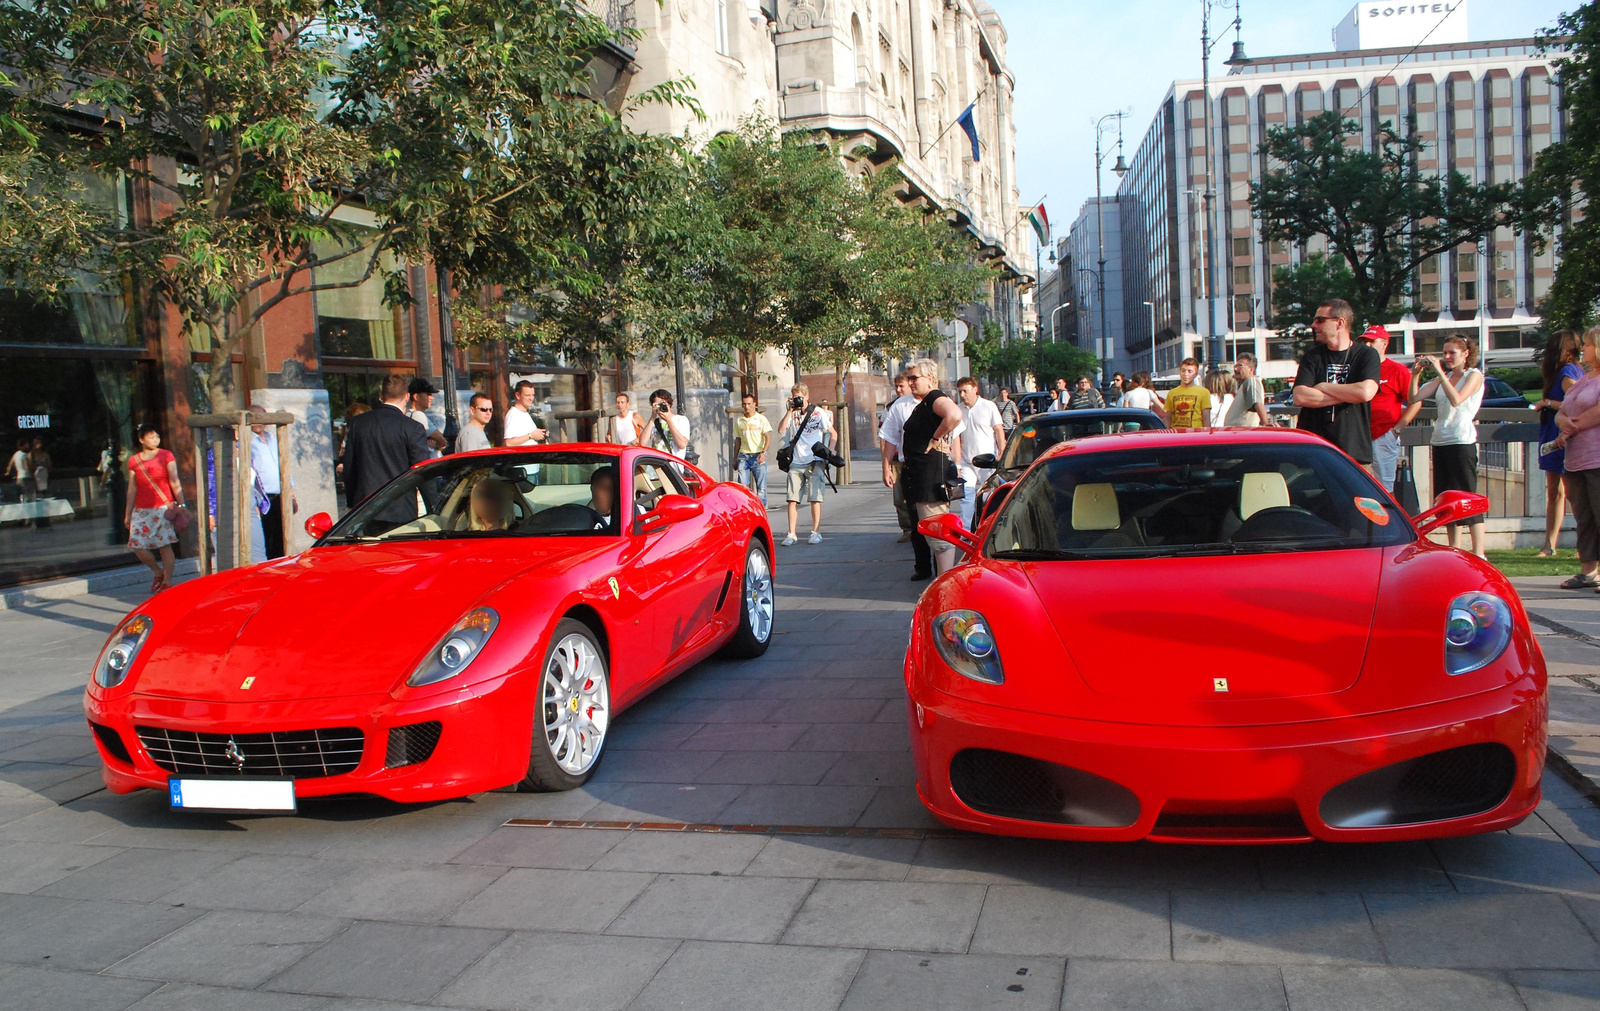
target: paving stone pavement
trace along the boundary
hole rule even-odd
[[[415,808],[375,801],[309,801],[294,818],[176,817],[157,793],[117,797],[103,791],[79,704],[83,680],[101,641],[134,600],[110,595],[33,601],[0,614],[0,1009],[347,1011],[427,1007],[481,1009],[1190,1008],[1600,1008],[1600,807],[1554,775],[1537,816],[1515,830],[1472,839],[1362,847],[1188,847],[1080,845],[974,836],[845,838],[505,827],[509,818],[778,823],[916,829],[936,827],[915,799],[898,669],[915,592],[907,546],[896,544],[885,492],[859,484],[826,501],[823,544],[778,549],[779,633],[766,658],[704,663],[619,719],[599,772],[584,790],[546,797],[499,792]],[[1596,645],[1549,628],[1542,640],[1559,681],[1552,726],[1561,741],[1600,740],[1600,691],[1585,686]],[[1530,583],[1529,605],[1566,628],[1600,636],[1593,597],[1580,601]]]

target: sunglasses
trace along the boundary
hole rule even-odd
[[[1340,317],[1318,315],[1313,318],[1313,325],[1327,322],[1340,321]]]
[[[475,406],[470,409],[479,412],[492,412],[492,406]]]

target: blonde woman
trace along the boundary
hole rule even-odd
[[[1472,340],[1459,336],[1453,336],[1445,340],[1441,355],[1420,355],[1413,377],[1408,406],[1432,399],[1437,411],[1430,440],[1433,465],[1433,491],[1435,496],[1448,489],[1477,493],[1477,437],[1475,421],[1483,396],[1484,375],[1477,367],[1477,350]],[[1484,520],[1482,514],[1447,526],[1448,544],[1457,548],[1458,526],[1469,525],[1472,552],[1484,558]],[[1435,377],[1427,382],[1422,381],[1431,370]]]
[[[497,531],[507,529],[514,512],[512,489],[510,483],[494,478],[484,478],[475,483],[470,492],[468,529],[475,531]]]
[[[1600,345],[1600,327],[1587,329],[1582,335],[1580,363],[1585,375],[1568,389],[1556,417],[1556,422],[1560,435],[1556,441],[1565,452],[1564,486],[1577,526],[1580,573],[1560,584],[1562,588],[1579,589],[1600,587]]]

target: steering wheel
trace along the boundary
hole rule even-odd
[[[1289,540],[1320,537],[1339,536],[1340,532],[1337,527],[1306,509],[1296,506],[1279,506],[1259,510],[1246,519],[1229,539],[1234,542]]]
[[[586,505],[571,503],[556,506],[533,514],[520,524],[520,529],[532,532],[555,533],[563,532],[578,533],[587,533],[604,524],[605,520],[597,511]]]

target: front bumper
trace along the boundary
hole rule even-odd
[[[440,800],[504,786],[526,776],[533,709],[519,678],[507,675],[435,695],[399,701],[386,694],[272,703],[219,703],[136,694],[105,699],[85,694],[85,709],[89,722],[116,733],[129,760],[111,752],[97,730],[95,735],[107,788],[118,794],[146,788],[165,790],[172,772],[156,763],[134,729],[141,726],[206,734],[249,734],[354,727],[363,731],[363,747],[356,767],[348,773],[295,779],[295,795],[300,798],[355,794],[375,795],[406,803]],[[390,768],[389,730],[431,721],[441,724],[438,741],[425,761]]]
[[[1154,727],[1062,718],[979,704],[940,692],[912,677],[908,711],[920,799],[937,818],[952,827],[991,833],[1061,839],[1123,841],[1142,839],[1218,843],[1398,840],[1484,833],[1518,824],[1537,806],[1544,762],[1547,697],[1529,678],[1490,692],[1394,712],[1290,724],[1237,727]],[[1392,764],[1452,749],[1485,744],[1504,745],[1516,762],[1508,793],[1500,803],[1471,815],[1412,823],[1353,828],[1330,825],[1318,811],[1330,789]],[[952,760],[969,749],[1023,756],[1086,773],[1091,792],[1097,776],[1132,794],[1120,806],[1106,802],[1112,824],[1065,824],[985,813],[965,803],[952,784]]]

